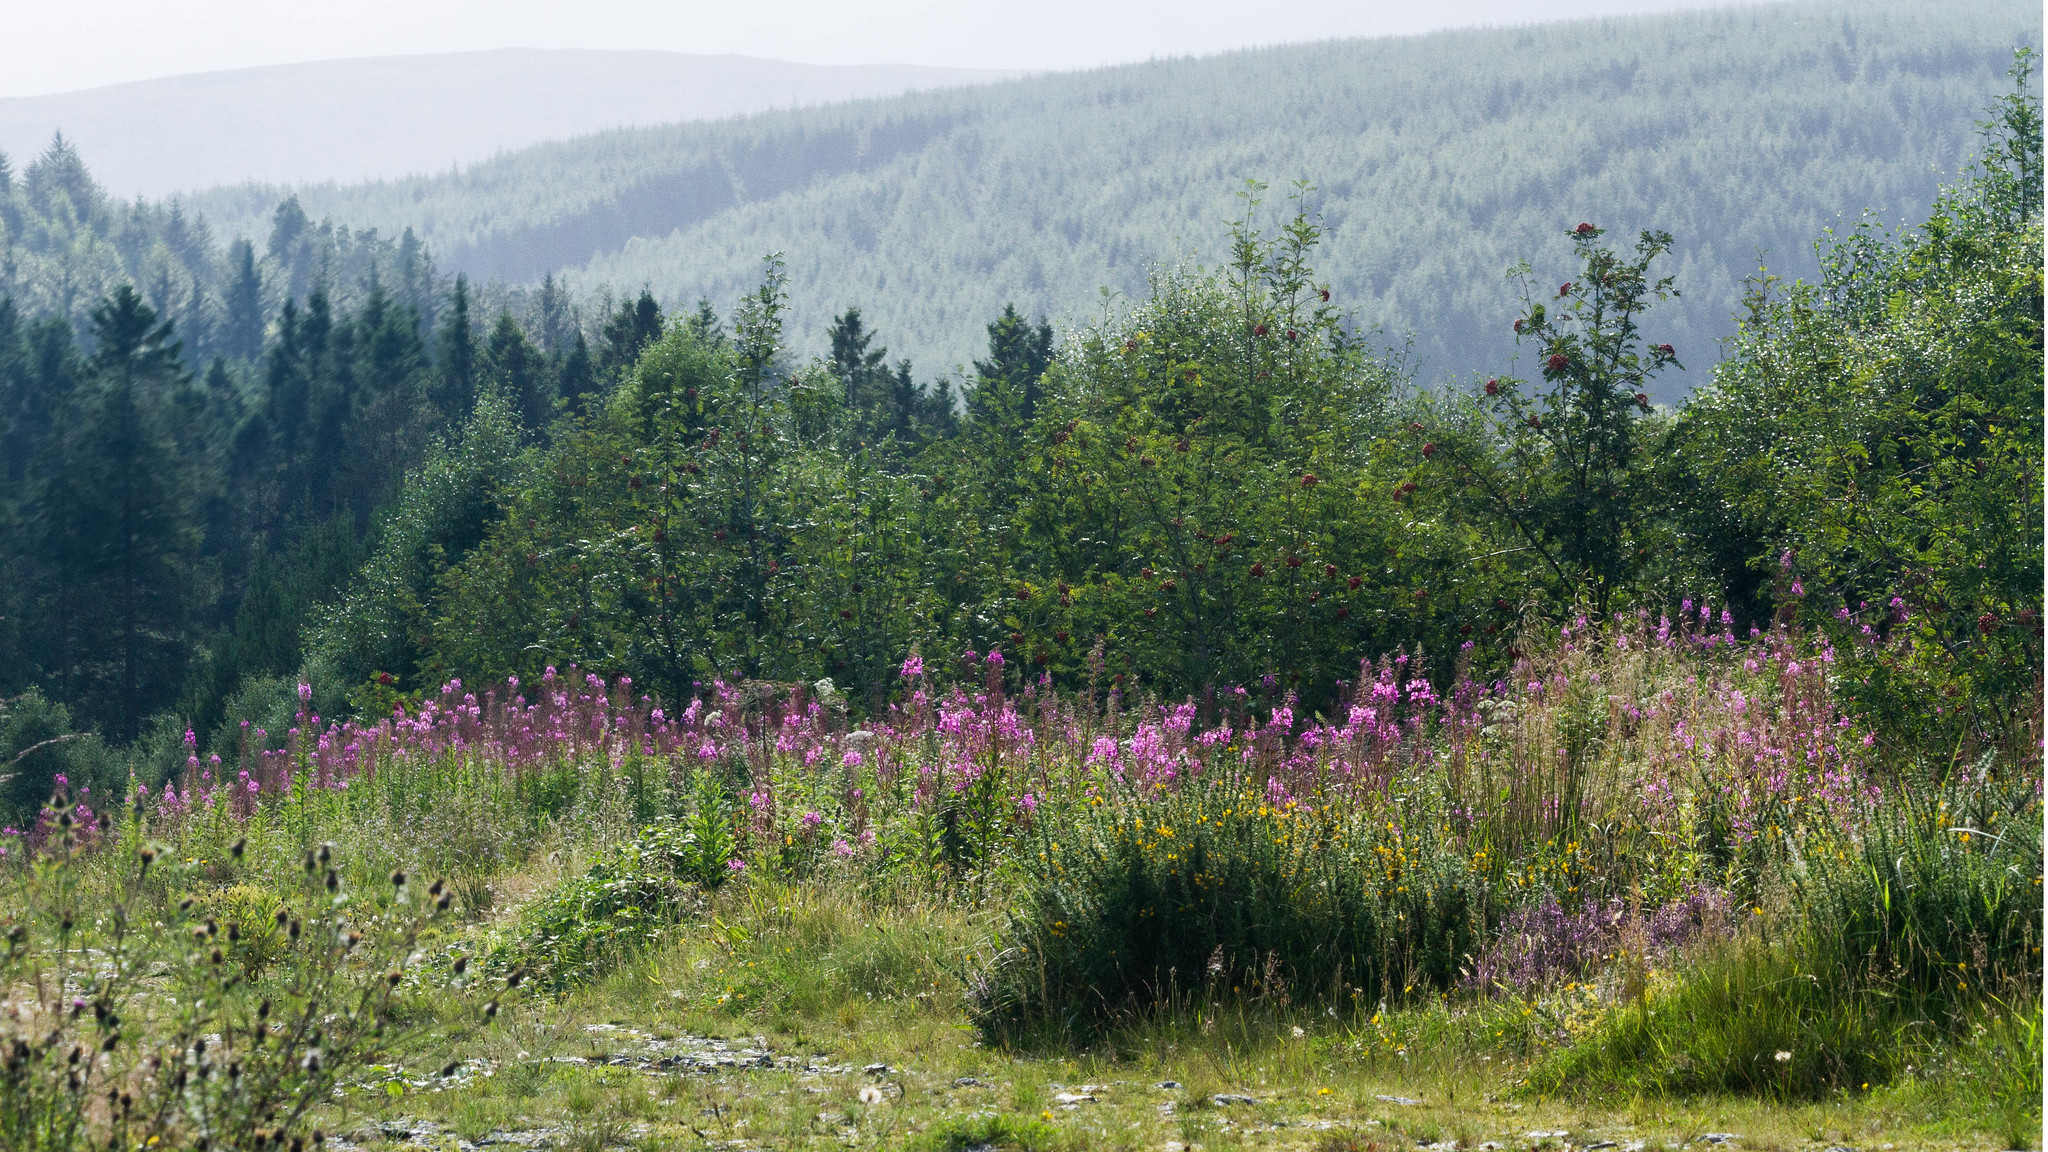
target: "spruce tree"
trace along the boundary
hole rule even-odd
[[[581,332],[577,332],[572,345],[559,370],[558,390],[562,400],[571,412],[591,416],[599,384],[587,341]]]
[[[546,357],[528,339],[508,309],[501,312],[494,326],[485,351],[488,377],[493,387],[499,389],[529,432],[544,429],[553,412],[555,387]]]
[[[473,407],[476,399],[477,359],[476,339],[470,318],[469,295],[466,276],[458,274],[449,302],[449,308],[441,331],[434,397],[445,427],[453,428],[461,425]]]
[[[64,518],[71,523],[60,559],[65,580],[96,606],[83,630],[90,634],[92,659],[80,662],[87,695],[117,735],[132,740],[150,709],[168,699],[166,688],[176,684],[182,661],[186,583],[197,542],[189,506],[188,467],[165,426],[166,400],[186,379],[171,321],[161,321],[131,286],[123,285],[91,312],[94,352],[89,367],[90,378],[64,462],[69,481]]]
[[[644,288],[636,302],[622,302],[617,310],[607,320],[601,332],[604,340],[600,366],[603,376],[608,380],[615,380],[636,362],[644,348],[660,337],[663,323],[661,310],[650,291]]]
[[[261,353],[265,320],[262,303],[262,279],[257,267],[253,246],[247,239],[237,239],[231,246],[228,259],[233,270],[232,277],[222,296],[226,315],[220,349],[223,354],[253,363]]]

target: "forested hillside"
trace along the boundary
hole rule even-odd
[[[1796,4],[1279,48],[1116,68],[715,124],[616,132],[527,150],[449,176],[298,190],[309,214],[394,236],[410,226],[452,270],[529,286],[554,272],[582,294],[606,285],[626,296],[648,285],[666,305],[733,298],[751,282],[762,253],[787,252],[794,347],[822,352],[830,318],[852,303],[924,370],[955,368],[977,354],[971,333],[1006,301],[1064,323],[1093,317],[1098,286],[1139,294],[1152,264],[1187,252],[1216,263],[1240,180],[1310,181],[1331,240],[1326,268],[1340,305],[1396,343],[1412,333],[1427,374],[1462,373],[1500,364],[1512,342],[1496,320],[1518,297],[1501,273],[1520,257],[1558,257],[1555,228],[1585,218],[1673,233],[1680,292],[1668,333],[1693,361],[1713,355],[1761,252],[1773,267],[1812,276],[1811,240],[1823,228],[1867,208],[1893,222],[1909,217],[1966,158],[1976,111],[1995,93],[2008,51],[2040,40],[2039,7],[2013,0]],[[223,189],[191,201],[228,234],[264,236],[282,188]],[[1656,386],[1668,398],[1696,382],[1683,374]]]

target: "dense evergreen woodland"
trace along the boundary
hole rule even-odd
[[[733,299],[754,286],[762,253],[787,253],[787,337],[805,357],[827,349],[832,318],[852,302],[923,370],[965,368],[980,355],[981,327],[1008,302],[1060,325],[1094,319],[1103,285],[1127,298],[1145,297],[1151,265],[1190,253],[1213,265],[1226,261],[1235,182],[1247,176],[1317,184],[1311,203],[1328,237],[1317,266],[1347,312],[1394,344],[1410,338],[1426,379],[1499,371],[1516,348],[1498,317],[1517,303],[1501,269],[1545,250],[1564,211],[1628,234],[1651,227],[1674,234],[1671,269],[1682,297],[1664,304],[1662,335],[1702,364],[1731,331],[1743,280],[1760,262],[1809,281],[1818,276],[1810,245],[1823,229],[1870,208],[1888,223],[1913,219],[1972,154],[1972,120],[1997,93],[2011,48],[2041,45],[2041,8],[2024,0],[1864,1],[1737,6],[1707,11],[1279,47],[1118,67],[717,122],[617,131],[528,148],[451,174],[296,189],[308,213],[397,237],[410,227],[449,271],[538,290],[550,273],[581,295],[651,289],[666,308]],[[284,189],[240,186],[189,197],[225,234],[263,242]],[[1693,379],[1676,373],[1651,384],[1653,399],[1677,400]]]
[[[1713,611],[1729,633],[1793,621],[1837,635],[1842,683],[1889,741],[1967,752],[2027,741],[2040,699],[2042,559],[2041,120],[2024,52],[2009,94],[1990,108],[1974,163],[1909,229],[1855,228],[1821,237],[1817,279],[1750,278],[1725,359],[1669,338],[1678,238],[1560,215],[1513,276],[1520,302],[1485,322],[1513,336],[1518,356],[1468,385],[1421,387],[1400,355],[1363,334],[1320,269],[1332,246],[1308,189],[1243,188],[1222,267],[1162,266],[1144,291],[1067,334],[1010,307],[978,320],[984,348],[961,387],[917,380],[857,307],[836,314],[824,355],[791,350],[787,256],[769,258],[733,308],[665,309],[651,293],[605,303],[585,323],[552,281],[519,313],[437,273],[419,241],[310,223],[294,199],[275,208],[266,243],[218,245],[179,209],[107,203],[62,141],[0,185],[9,235],[74,237],[0,302],[0,735],[18,807],[42,797],[50,776],[162,775],[185,762],[187,728],[200,748],[233,749],[245,720],[282,738],[306,682],[321,715],[383,715],[456,677],[478,683],[574,663],[678,702],[715,682],[831,680],[864,708],[890,700],[907,653],[942,671],[967,652],[1000,652],[1009,679],[1203,703],[1246,693],[1323,709],[1364,658],[1403,653],[1434,678],[1507,669],[1522,638],[1592,616]],[[88,297],[56,269],[95,259],[120,283]],[[1704,386],[1677,408],[1651,398],[1681,368]],[[1855,642],[1905,632],[1906,646]]]

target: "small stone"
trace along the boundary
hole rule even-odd
[[[1613,1141],[1610,1140],[1606,1141],[1598,1141],[1584,1146],[1584,1152],[1598,1152],[1601,1150],[1613,1148],[1617,1147],[1617,1143]]]
[[[954,1087],[968,1087],[979,1086],[981,1082],[976,1078],[972,1076],[962,1076],[953,1081]]]
[[[1740,1141],[1739,1135],[1730,1133],[1703,1133],[1699,1139],[1716,1145]]]
[[[1218,1106],[1241,1105],[1256,1105],[1259,1101],[1253,1096],[1241,1094],[1226,1094],[1213,1095],[1212,1103]]]
[[[1415,1106],[1421,1104],[1419,1100],[1403,1096],[1389,1095],[1375,1095],[1376,1100],[1401,1106]]]
[[[1096,1102],[1097,1098],[1093,1093],[1060,1092],[1053,1097],[1054,1102],[1063,1106],[1076,1106],[1081,1103],[1088,1102]]]
[[[863,1067],[862,1072],[867,1075],[876,1076],[887,1075],[891,1070],[890,1066],[885,1063],[873,1063]]]
[[[1158,1083],[1156,1087],[1162,1090],[1176,1090],[1183,1087],[1178,1081],[1166,1080]]]
[[[1830,1145],[1822,1151],[1825,1152],[1857,1152],[1857,1149],[1844,1145]]]

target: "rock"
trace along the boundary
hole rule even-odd
[[[1061,1105],[1076,1105],[1086,1102],[1097,1102],[1097,1098],[1093,1093],[1079,1092],[1059,1092],[1053,1098],[1054,1102]]]
[[[1183,1086],[1178,1082],[1170,1080],[1158,1082],[1156,1088],[1163,1090],[1177,1090]]]
[[[865,1066],[860,1070],[865,1074],[873,1076],[881,1076],[889,1074],[891,1070],[890,1066],[885,1063],[874,1063]]]
[[[1525,1139],[1536,1141],[1555,1139],[1563,1139],[1569,1136],[1569,1132],[1564,1130],[1551,1131],[1533,1130],[1523,1133]]]
[[[953,1084],[956,1087],[968,1087],[979,1086],[981,1083],[978,1079],[972,1076],[965,1076],[954,1079]]]
[[[1614,1148],[1618,1146],[1615,1141],[1608,1140],[1606,1141],[1598,1141],[1584,1146],[1584,1152],[1599,1152],[1599,1150]]]
[[[1493,1141],[1486,1141],[1476,1146],[1475,1152],[1498,1152],[1504,1147],[1500,1143]]]
[[[1857,1149],[1844,1145],[1831,1145],[1824,1149],[1823,1152],[1857,1152]]]
[[[1377,1100],[1402,1106],[1413,1106],[1421,1104],[1419,1100],[1402,1096],[1388,1095],[1375,1095]]]
[[[1212,1103],[1218,1106],[1241,1105],[1256,1105],[1259,1101],[1253,1096],[1241,1094],[1226,1094],[1213,1095]]]
[[[1718,1145],[1740,1141],[1739,1135],[1730,1133],[1704,1133],[1699,1138],[1708,1143]]]

